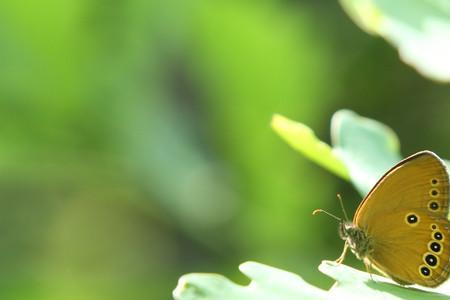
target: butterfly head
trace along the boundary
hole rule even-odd
[[[339,237],[340,235],[341,239],[346,240],[351,237],[355,237],[357,235],[356,232],[357,232],[356,227],[352,222],[341,219],[339,225]]]

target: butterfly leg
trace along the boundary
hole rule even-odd
[[[370,278],[372,281],[376,281],[373,279],[372,272],[372,266],[370,260],[368,263],[365,261],[364,260],[365,269],[366,267],[366,272],[369,273]]]
[[[346,254],[346,253],[348,249],[348,244],[349,243],[345,242],[343,251],[339,258],[334,261],[339,264],[340,264],[344,261]]]

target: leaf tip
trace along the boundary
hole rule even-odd
[[[273,130],[278,131],[283,127],[287,124],[285,123],[289,120],[287,118],[280,114],[274,113],[272,116],[271,122],[270,125]]]
[[[173,291],[172,294],[174,299],[180,299],[180,298],[185,290],[186,290],[188,285],[186,280],[186,276],[181,276],[178,281],[177,285]]]

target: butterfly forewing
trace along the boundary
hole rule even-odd
[[[354,219],[355,224],[366,231],[371,241],[372,251],[367,258],[371,264],[399,282],[406,284],[411,284],[415,283],[427,286],[436,286],[446,280],[449,272],[450,246],[449,223],[448,219],[449,181],[445,165],[436,155],[428,151],[422,151],[402,161],[386,173],[369,193],[361,204],[356,213]]]

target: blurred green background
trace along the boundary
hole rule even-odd
[[[404,155],[423,149],[433,150],[445,158],[450,158],[450,124],[446,122],[450,106],[450,87],[429,81],[401,62],[396,51],[383,40],[369,36],[356,27],[335,1],[247,0],[149,0],[112,1],[43,0],[34,2],[1,1],[0,9],[0,299],[169,299],[180,275],[190,272],[217,272],[242,283],[248,282],[236,267],[244,261],[253,260],[301,274],[308,281],[326,289],[332,282],[316,270],[321,259],[337,259],[342,248],[334,221],[323,216],[311,217],[311,210],[320,207],[339,214],[336,193],[341,193],[349,211],[353,212],[360,199],[352,187],[300,156],[271,131],[269,124],[273,113],[280,113],[313,127],[321,138],[329,142],[329,119],[336,109],[346,108],[388,124],[400,135]],[[350,259],[349,263],[361,268],[362,264]]]

